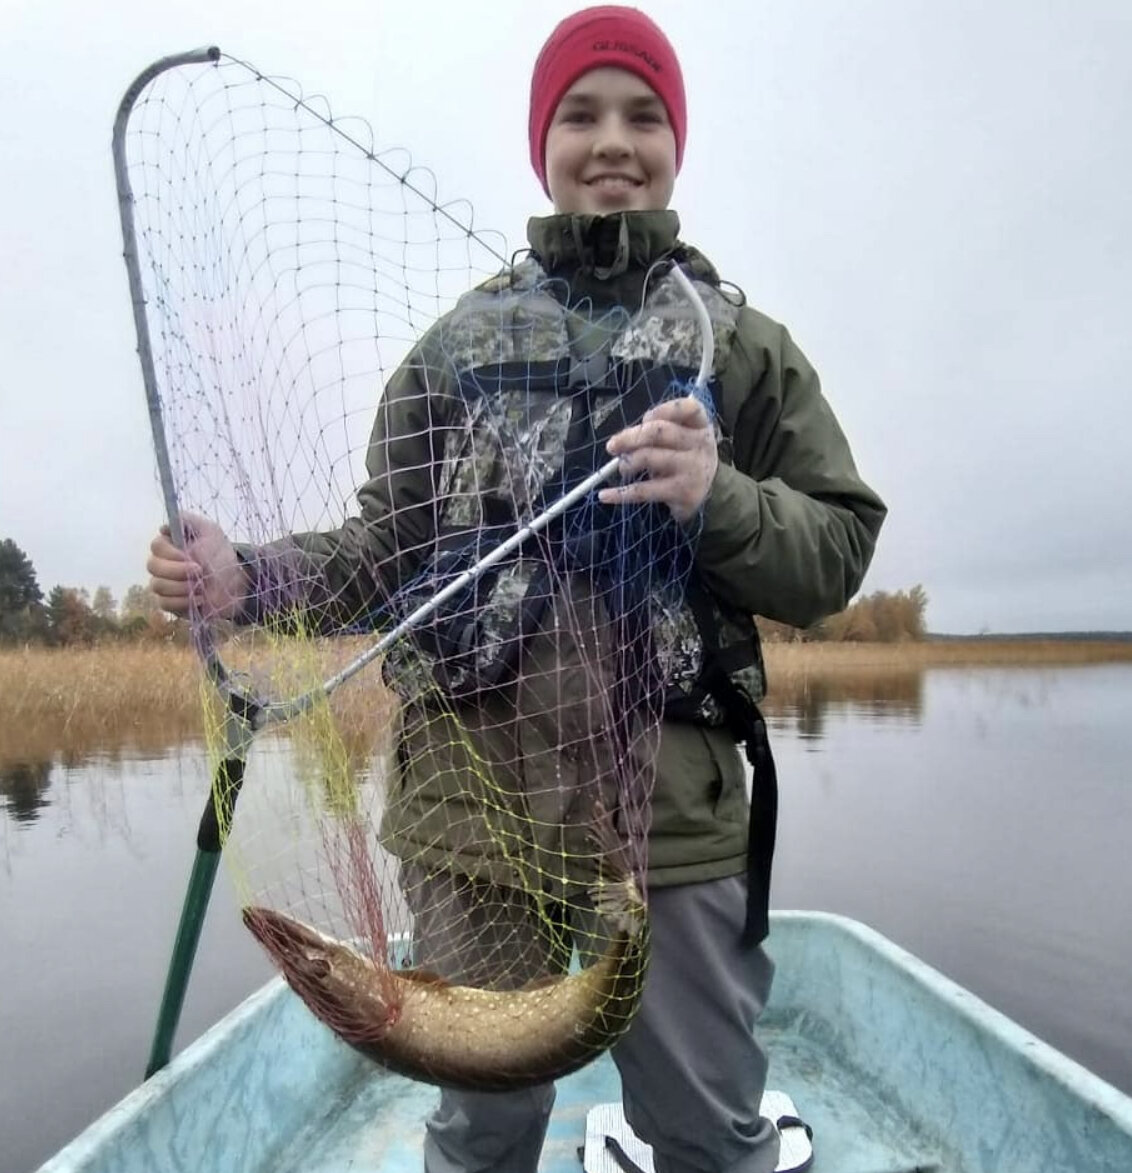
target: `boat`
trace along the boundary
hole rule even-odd
[[[1040,1040],[943,975],[860,922],[820,912],[775,912],[767,947],[778,967],[772,996],[758,1030],[770,1053],[770,1083],[787,1094],[812,1130],[812,1173],[1132,1173],[1132,1099]],[[279,978],[255,993],[41,1167],[40,1173],[392,1173],[420,1169],[423,1125],[437,1090],[389,1073],[349,1049],[314,1018]],[[619,1103],[618,1073],[607,1055],[562,1081],[541,1164],[542,1173],[581,1173],[587,1126],[597,1107]]]

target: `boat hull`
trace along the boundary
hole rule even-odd
[[[788,1092],[814,1130],[815,1173],[872,1173],[938,1169],[966,1173],[1128,1173],[1132,1168],[1132,1099],[1042,1042],[936,971],[859,922],[820,913],[775,913],[768,948],[777,965],[774,990],[759,1031],[771,1057],[770,1084]],[[419,1169],[424,1119],[436,1101],[436,1089],[386,1073],[341,1044],[278,979],[256,993],[42,1167],[41,1173],[220,1173],[264,1171],[386,1173]],[[607,1056],[562,1081],[544,1153],[543,1173],[575,1173],[588,1108],[619,1097],[616,1072]]]

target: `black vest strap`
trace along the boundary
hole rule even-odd
[[[699,681],[721,705],[733,738],[744,745],[753,773],[748,832],[747,871],[748,888],[746,917],[742,937],[745,944],[756,945],[768,935],[771,874],[776,838],[778,799],[777,771],[770,745],[765,720],[757,705],[742,692],[726,672],[722,662],[706,589],[694,575],[687,588],[687,598],[697,622],[704,648],[704,668]]]

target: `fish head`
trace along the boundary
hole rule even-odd
[[[323,982],[341,965],[349,951],[343,944],[284,914],[261,907],[246,907],[243,911],[244,923],[284,974],[292,985]]]
[[[364,1047],[396,1023],[400,1015],[394,980],[387,968],[379,969],[349,946],[281,913],[260,907],[246,907],[243,911],[243,921],[279,968],[288,984],[318,1018],[353,1046]]]

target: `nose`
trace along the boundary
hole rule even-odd
[[[594,143],[594,154],[606,158],[624,158],[632,153],[632,140],[624,119],[615,114],[609,114],[600,121]]]

